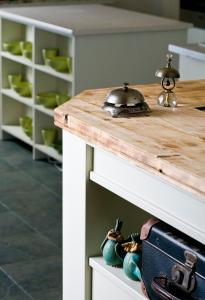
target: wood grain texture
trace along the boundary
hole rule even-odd
[[[107,94],[112,88],[92,90],[85,91],[71,99],[70,101],[55,109],[55,124],[60,127],[81,137],[91,144],[99,146],[121,157],[126,159],[133,164],[138,165],[179,186],[197,194],[205,200],[205,110],[198,110],[197,107],[205,107],[205,80],[197,81],[185,81],[178,82],[175,91],[177,95],[179,104],[177,108],[167,108],[161,107],[156,104],[156,97],[161,91],[160,84],[138,85],[133,87],[141,91],[150,107],[152,111],[151,115],[145,117],[119,118],[113,118],[107,113],[101,110],[101,106]]]

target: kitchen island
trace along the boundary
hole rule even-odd
[[[170,52],[174,53],[179,55],[179,71],[181,76],[181,80],[193,80],[204,79],[205,77],[205,41],[204,43],[190,44],[179,45],[175,44],[170,44],[168,48]]]
[[[64,294],[64,299],[86,300],[91,299],[91,294],[93,300],[110,299],[130,300],[139,299],[146,299],[140,288],[140,284],[130,281],[122,274],[122,270],[106,266],[100,256],[100,245],[108,230],[114,226],[115,220],[118,216],[124,221],[124,228],[125,235],[134,231],[138,231],[144,220],[151,214],[183,232],[205,245],[205,224],[204,220],[205,202],[205,108],[205,80],[197,81],[182,81],[177,84],[176,91],[179,103],[178,107],[173,109],[161,107],[156,104],[156,99],[161,90],[160,85],[154,84],[133,86],[143,94],[152,111],[150,116],[127,118],[114,118],[100,109],[107,93],[112,89],[86,90],[55,110],[55,124],[63,129],[63,196]]]

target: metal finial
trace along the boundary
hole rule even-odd
[[[173,55],[169,53],[166,55],[167,59],[167,67],[171,68],[171,63],[173,56]]]

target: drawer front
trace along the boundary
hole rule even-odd
[[[204,214],[205,204],[203,200],[192,194],[178,187],[162,178],[139,167],[132,165],[128,162],[108,152],[96,148],[94,149],[93,166],[93,170],[90,174],[90,179],[137,206],[159,218],[204,244],[205,242],[205,229]]]

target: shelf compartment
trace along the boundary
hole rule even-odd
[[[147,299],[142,292],[140,282],[137,282],[130,279],[125,275],[122,268],[117,268],[106,265],[102,257],[94,257],[89,259],[89,264],[92,268],[92,299],[95,300],[111,299],[109,298],[124,300],[133,300],[137,299],[139,300],[143,300]]]
[[[32,116],[33,112],[32,107],[28,106],[27,104],[16,101],[6,95],[2,95],[2,124],[5,125],[19,125],[19,117],[27,115],[27,116],[34,117]]]
[[[60,78],[66,81],[71,82],[73,81],[73,75],[69,73],[61,73],[56,71],[52,68],[48,66],[44,65],[36,64],[35,67],[35,69],[43,72],[49,74],[58,78]]]
[[[55,48],[59,49],[59,54],[57,55],[73,57],[73,50],[74,52],[72,38],[59,34],[57,34],[48,30],[44,30],[36,28],[35,33],[35,63],[38,64],[43,65],[44,63],[43,57],[42,54],[42,49],[49,48]]]
[[[13,99],[22,103],[31,107],[33,106],[33,99],[28,97],[23,97],[21,96],[17,93],[11,89],[2,89],[1,91],[3,95],[5,95]]]
[[[62,161],[62,156],[52,147],[44,145],[43,140],[42,133],[42,129],[47,128],[57,128],[58,132],[58,141],[62,141],[62,132],[59,128],[55,127],[54,122],[54,118],[51,116],[47,115],[43,112],[36,110],[35,111],[35,115],[34,119],[38,121],[35,122],[35,132],[34,136],[35,146],[34,144],[35,149],[36,149],[49,156],[59,161]]]
[[[34,42],[34,27],[9,20],[3,18],[2,20],[1,33],[2,38],[1,41],[1,50],[3,50],[3,44],[4,42],[21,41],[30,41],[33,46]],[[4,52],[3,56],[4,55],[8,56],[10,59],[19,61],[19,62],[27,64],[26,61],[23,56],[19,55],[9,55],[10,53]]]
[[[33,146],[33,141],[25,134],[20,126],[8,125],[3,125],[2,128],[3,131],[13,136],[14,137],[15,137],[27,144],[31,146]]]
[[[48,92],[55,92],[61,94],[70,95],[71,93],[71,83],[70,83],[66,81],[55,77],[44,73],[40,71],[36,71],[35,76],[35,90],[36,92],[35,96],[39,94],[39,93]],[[35,104],[36,102],[35,108],[40,111],[53,117],[54,114],[53,109],[46,108],[42,105],[38,103],[36,99],[35,100]]]
[[[10,135],[11,135],[30,145],[33,145],[33,140],[25,134],[22,128],[19,123],[19,118],[24,116],[28,116],[32,118],[33,120],[33,112],[32,107],[16,101],[12,99],[6,95],[2,95],[2,130]]]
[[[5,88],[9,88],[8,75],[17,74],[21,74],[23,78],[22,80],[25,81],[33,82],[33,70],[31,67],[23,65],[20,63],[15,61],[11,61],[11,60],[5,57],[3,57],[2,60],[2,71],[3,69],[2,76],[2,87]]]
[[[54,148],[46,146],[46,145],[39,144],[35,144],[34,148],[35,146],[35,150],[36,149],[41,152],[50,157],[58,161],[62,162],[62,155],[59,154]]]

